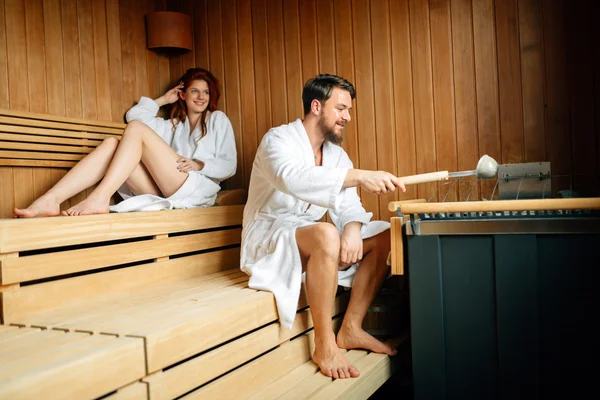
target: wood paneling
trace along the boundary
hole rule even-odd
[[[187,68],[195,66],[211,69],[220,81],[223,94],[219,107],[229,115],[235,130],[238,153],[238,174],[225,185],[229,188],[247,187],[256,149],[263,135],[272,127],[302,116],[301,92],[305,81],[318,73],[336,73],[355,83],[357,94],[351,121],[346,128],[344,146],[356,168],[388,170],[400,176],[443,169],[472,170],[480,156],[486,153],[503,163],[550,161],[554,175],[553,190],[574,188],[584,195],[597,195],[600,180],[599,51],[595,45],[597,2],[586,0],[573,7],[563,0],[101,0],[0,0],[0,107],[70,116],[123,121],[124,114],[142,95],[157,97],[173,85]],[[145,49],[145,12],[168,9],[193,15],[194,50],[181,55],[156,54]],[[57,168],[50,174],[17,167],[2,169],[2,187],[13,194],[2,197],[2,204],[27,202],[41,187],[65,173]],[[365,207],[377,218],[388,218],[387,201],[420,197],[443,200],[449,186],[431,184],[408,188],[407,193],[377,197],[361,192]],[[446,199],[490,197],[493,185],[473,186],[466,184],[451,189]]]
[[[146,50],[145,12],[166,8],[164,1],[128,0],[0,0],[0,108],[46,113],[54,115],[124,122],[124,114],[141,96],[158,97],[163,91],[170,78],[168,58]],[[11,217],[13,207],[25,207],[67,173],[65,169],[51,168],[1,167],[0,172],[0,218]],[[75,202],[85,197],[85,192],[71,200]],[[71,202],[67,201],[61,206],[68,207]]]

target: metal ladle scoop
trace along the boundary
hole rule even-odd
[[[450,173],[448,175],[449,178],[463,177],[475,175],[479,179],[490,179],[494,178],[497,174],[498,170],[498,163],[492,158],[487,155],[483,155],[478,162],[475,170],[467,171],[462,171]]]
[[[471,176],[475,175],[479,179],[490,179],[496,177],[498,170],[498,163],[492,158],[487,155],[483,155],[479,160],[475,170],[454,172],[449,174],[448,171],[441,171],[435,172],[402,177],[399,177],[405,185],[432,182],[461,177]]]

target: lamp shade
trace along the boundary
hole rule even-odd
[[[190,16],[179,12],[161,11],[146,13],[147,43],[148,49],[171,49],[192,50],[192,22]]]

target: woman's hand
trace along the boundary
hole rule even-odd
[[[171,104],[175,102],[179,99],[179,94],[183,89],[184,82],[180,82],[177,86],[173,88],[168,91],[163,95],[155,100],[155,101],[159,106],[160,107],[167,104]]]
[[[178,165],[177,169],[181,172],[185,172],[187,173],[191,171],[198,171],[202,170],[204,166],[204,162],[200,161],[196,161],[191,159],[180,156],[180,157],[177,161]]]

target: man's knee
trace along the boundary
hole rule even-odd
[[[391,247],[391,236],[390,231],[391,230],[387,229],[386,230],[380,233],[374,237],[375,242],[374,245],[376,251],[387,254],[390,251]]]
[[[340,245],[340,236],[336,227],[329,223],[320,223],[315,226],[313,233],[314,245],[313,251],[317,251],[323,253],[331,258],[335,258],[339,257]]]

